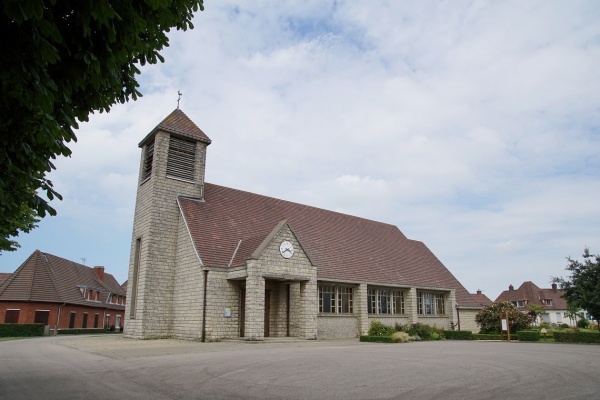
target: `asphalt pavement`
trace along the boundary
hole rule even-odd
[[[73,337],[51,337],[0,341],[0,399],[142,399],[146,400],[173,399],[529,399],[600,399],[600,346],[571,344],[461,341],[446,341],[393,344],[361,343],[356,340],[328,341],[288,341],[257,343],[235,342],[202,343],[173,340],[140,340],[126,339],[119,335],[82,336]]]

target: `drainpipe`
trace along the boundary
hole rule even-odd
[[[201,339],[202,342],[205,342],[206,338],[206,321],[207,299],[207,290],[208,274],[209,270],[205,270],[204,273],[203,304],[202,328]]]
[[[64,304],[59,305],[58,311],[56,324],[55,329],[54,335],[57,335],[58,333],[58,329],[60,318],[60,313],[62,306],[66,305],[66,303],[62,303]]]

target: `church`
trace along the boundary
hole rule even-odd
[[[175,338],[208,341],[235,338],[253,341],[273,337],[294,337],[304,339],[354,338],[367,333],[371,321],[378,320],[387,325],[421,323],[448,329],[478,330],[474,320],[475,313],[492,302],[480,292],[470,294],[443,264],[422,242],[409,239],[395,226],[358,217],[221,186],[205,182],[206,155],[211,139],[178,107],[139,142],[141,154],[129,268],[124,335],[133,338]]]

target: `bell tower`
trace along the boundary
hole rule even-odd
[[[178,196],[194,197],[202,200],[204,195],[204,185],[206,150],[211,141],[178,107],[151,131],[138,145],[142,150],[136,200],[129,268],[126,315],[124,332],[125,336],[137,338],[151,338],[168,337],[172,334],[173,312],[173,284],[175,272],[178,227],[181,216],[177,201]]]

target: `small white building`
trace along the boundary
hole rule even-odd
[[[515,290],[513,284],[509,285],[509,289],[502,292],[495,301],[510,301],[520,310],[526,314],[528,311],[528,306],[532,304],[540,305],[544,308],[545,312],[539,315],[536,322],[539,323],[546,322],[557,325],[564,324],[571,326],[576,326],[577,320],[569,317],[566,300],[562,297],[565,291],[558,289],[556,282],[552,284],[551,288],[546,288],[542,289],[530,281],[525,281],[519,288]]]

